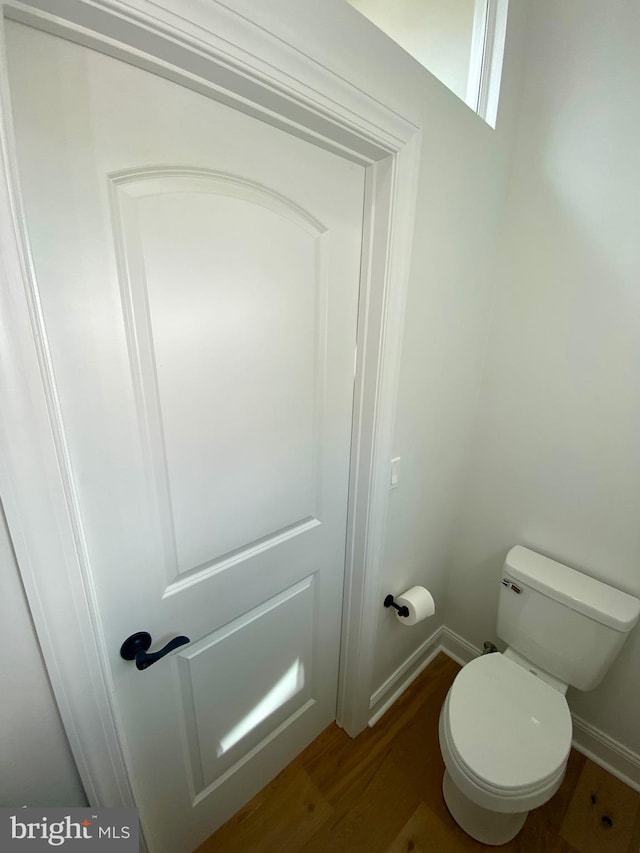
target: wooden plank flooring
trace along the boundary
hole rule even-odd
[[[438,716],[444,697],[459,667],[444,655],[439,655],[378,723],[353,740],[335,725],[330,726],[286,769],[198,849],[197,853],[412,853],[442,853],[490,849],[469,838],[451,819],[440,793],[444,768],[438,744]],[[573,750],[565,779],[559,791],[547,804],[531,813],[520,835],[499,849],[508,853],[640,853],[640,795]]]

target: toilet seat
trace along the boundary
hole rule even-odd
[[[572,728],[570,713],[564,696],[546,683],[499,653],[477,658],[462,668],[451,687],[443,711],[443,732],[451,758],[468,779],[488,794],[501,798],[519,797],[541,793],[551,785],[556,788],[563,775],[571,744]]]

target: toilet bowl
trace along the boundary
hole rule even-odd
[[[571,717],[564,695],[539,678],[501,654],[492,654],[477,658],[461,670],[448,693],[440,715],[439,731],[441,750],[447,771],[443,783],[443,794],[448,808],[456,821],[469,835],[486,844],[499,845],[510,841],[521,829],[530,809],[540,806],[554,794],[562,782],[571,745],[572,730]]]

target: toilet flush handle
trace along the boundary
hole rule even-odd
[[[501,581],[502,585],[514,592],[521,595],[522,589],[513,582],[507,578],[503,578]]]

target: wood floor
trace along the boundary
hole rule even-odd
[[[437,729],[439,711],[448,688],[460,667],[445,656],[440,654],[378,723],[353,740],[332,724],[282,773],[198,849],[197,853],[409,853],[489,850],[460,831],[445,807],[440,788],[444,768],[439,750]],[[552,800],[530,814],[523,830],[512,842],[498,849],[516,853],[640,853],[640,795],[573,750],[565,780]]]

